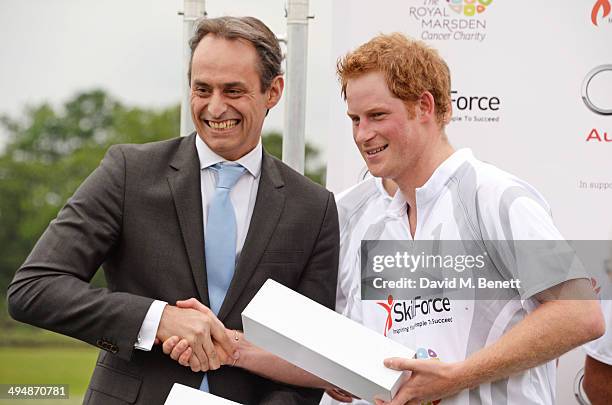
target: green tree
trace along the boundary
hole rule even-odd
[[[320,152],[317,148],[306,142],[305,149],[305,175],[317,183],[324,185],[325,179],[326,167],[319,162]],[[282,160],[282,135],[280,132],[272,131],[262,135],[262,142],[267,152]]]
[[[180,111],[178,106],[161,109],[145,109],[125,106],[100,89],[77,94],[60,108],[54,108],[47,104],[27,108],[22,119],[14,119],[6,116],[0,117],[0,123],[8,134],[8,141],[0,156],[0,296],[2,300],[10,280],[48,224],[79,185],[97,166],[110,144],[123,143],[141,143],[162,140],[176,136],[179,132]],[[306,175],[321,184],[324,180],[325,167],[316,162],[320,151],[307,144],[306,149]],[[264,147],[271,153],[280,158],[282,149],[282,137],[280,133],[272,132],[263,136]]]
[[[17,120],[4,116],[0,118],[0,122],[8,133],[8,141],[0,157],[0,288],[3,295],[15,271],[24,260],[36,241],[67,199],[85,178],[99,163],[108,147],[115,143],[141,143],[169,138],[178,133],[179,111],[178,106],[159,110],[150,110],[126,107],[99,89],[78,94],[57,110],[47,104],[27,108],[23,119]]]

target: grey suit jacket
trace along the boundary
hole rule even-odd
[[[163,354],[158,345],[150,353],[134,349],[134,342],[150,305],[154,299],[170,302],[195,297],[209,306],[205,265],[199,164],[193,134],[188,137],[141,145],[119,145],[111,147],[100,165],[83,183],[51,223],[15,276],[8,290],[9,311],[15,319],[70,336],[102,348],[84,400],[85,404],[162,404],[174,381],[198,388],[204,373],[194,373]],[[272,278],[333,309],[335,300],[339,243],[337,214],[333,195],[264,152],[259,189],[247,237],[230,287],[218,317],[228,328],[241,329],[241,312],[267,278]],[[211,392],[242,403],[253,404],[316,404],[321,395],[320,391],[289,386],[269,381],[238,368],[224,367],[208,374]],[[101,289],[91,287],[89,282],[101,265],[109,288]]]

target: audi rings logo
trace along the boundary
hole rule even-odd
[[[594,78],[603,72],[610,72],[612,75],[612,64],[605,64],[596,67],[589,72],[584,79],[582,84],[581,93],[582,98],[586,106],[593,112],[597,114],[604,115],[612,115],[612,106],[604,106],[598,105],[594,102],[589,93],[589,89],[591,85]],[[598,101],[599,103],[602,101]]]

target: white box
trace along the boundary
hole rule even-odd
[[[241,405],[241,404],[195,389],[175,382],[164,404],[165,405]]]
[[[268,279],[244,310],[242,316],[245,338],[257,346],[280,357],[317,376],[361,398],[372,401],[375,397],[390,401],[397,391],[401,383],[402,372],[386,368],[383,363],[384,359],[390,357],[414,358],[414,351],[367,328],[270,279]]]

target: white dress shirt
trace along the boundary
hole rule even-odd
[[[230,192],[230,198],[234,208],[237,226],[236,257],[236,263],[243,247],[249,227],[255,203],[260,180],[262,160],[262,145],[260,140],[256,147],[248,153],[234,162],[243,166],[246,170],[237,182]],[[202,197],[203,229],[206,230],[208,204],[215,191],[217,180],[217,172],[209,167],[215,164],[228,161],[210,149],[200,137],[196,135],[195,144],[200,164],[201,193]],[[135,348],[147,351],[151,350],[166,302],[155,300],[149,308],[139,332]],[[183,297],[186,299],[191,297]]]

